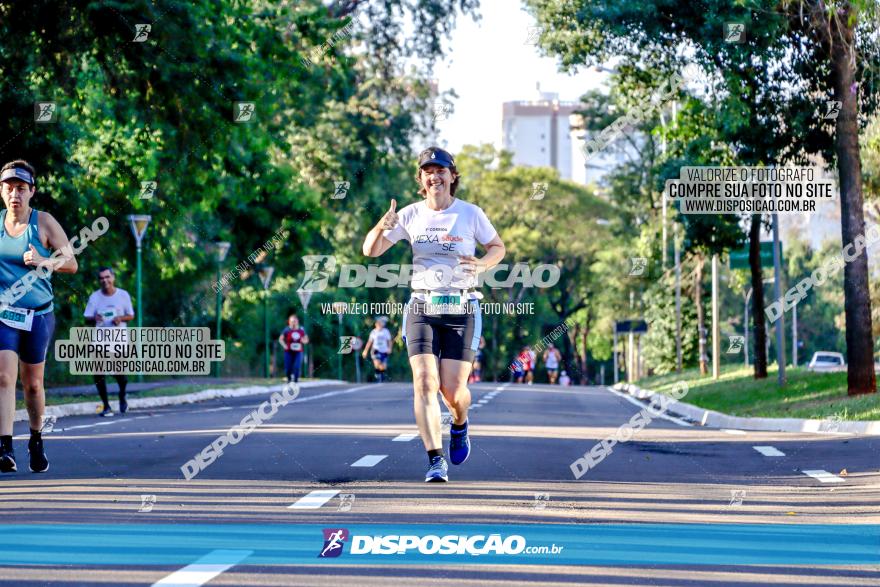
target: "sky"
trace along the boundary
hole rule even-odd
[[[536,24],[532,16],[524,11],[520,0],[482,0],[480,8],[482,19],[477,25],[470,17],[458,16],[444,62],[435,64],[434,72],[441,92],[454,89],[459,96],[454,102],[453,110],[446,120],[438,121],[440,139],[451,152],[457,153],[464,144],[492,143],[500,148],[502,104],[506,101],[537,99],[536,82],[540,82],[541,92],[557,92],[561,101],[576,101],[588,90],[599,87],[607,75],[583,66],[576,75],[558,73],[557,58],[540,56],[538,47],[527,43],[531,30]]]

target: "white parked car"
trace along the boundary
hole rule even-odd
[[[846,365],[844,357],[841,353],[835,352],[819,351],[814,354],[808,366],[808,371],[819,372],[837,372],[846,370]]]

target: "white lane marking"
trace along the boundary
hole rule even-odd
[[[288,507],[288,509],[317,509],[321,507],[331,499],[336,496],[339,492],[338,490],[313,490]]]
[[[214,550],[191,564],[157,581],[153,586],[196,587],[203,585],[251,555],[254,551],[246,550]]]
[[[721,433],[722,432],[733,435],[746,435],[746,432],[741,430],[733,429],[721,429]]]
[[[151,416],[140,416],[138,417],[123,417],[119,419],[110,421],[106,421],[88,424],[65,427],[59,427],[55,429],[55,432],[64,432],[70,430],[87,428],[110,425],[127,421],[130,421],[147,418]],[[16,439],[29,438],[29,436],[22,435],[14,437]]]
[[[201,410],[197,410],[191,411],[197,413],[202,413],[219,411],[230,410],[234,408],[230,406],[225,406],[223,407],[216,408]]]
[[[115,421],[101,422],[89,424],[66,427],[65,426],[64,430],[69,430],[87,428],[99,426],[104,426],[113,424],[121,422],[123,420],[113,420]]]
[[[646,407],[646,405],[628,394],[620,392],[609,387],[605,387],[606,390],[622,398],[641,409]],[[681,426],[690,427],[693,425],[674,416],[665,413],[661,413],[658,417],[651,413],[651,418],[661,418],[675,423]]]
[[[401,434],[396,437],[392,439],[392,441],[399,442],[407,442],[412,440],[419,435],[415,433],[404,433],[406,434]]]
[[[386,458],[389,455],[366,455],[360,459],[352,464],[351,467],[372,467],[374,466]]]
[[[836,475],[834,475],[824,470],[803,470],[802,472],[807,475],[816,479],[823,483],[842,483],[846,481],[844,479]]]
[[[772,446],[753,446],[753,448],[760,453],[765,456],[772,457],[783,457],[786,455],[781,451]]]
[[[349,389],[333,391],[304,398],[297,398],[290,403],[299,403],[321,399],[338,395],[342,395],[356,392],[365,389],[369,389],[375,387],[374,385],[364,385]]]

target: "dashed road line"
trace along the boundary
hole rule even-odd
[[[418,433],[403,433],[392,439],[392,441],[397,442],[407,442],[412,440],[417,437],[418,437]]]
[[[802,470],[804,474],[816,479],[823,483],[842,483],[846,481],[844,479],[836,475],[834,475],[824,470]]]
[[[338,490],[314,490],[304,496],[294,503],[287,507],[290,509],[317,509],[321,507],[331,499],[336,496],[339,492]]]
[[[191,564],[157,581],[153,586],[173,587],[198,587],[205,584],[251,555],[254,551],[236,550],[214,550]]]
[[[365,456],[351,464],[352,467],[372,467],[374,466],[386,458],[389,455],[365,455]]]
[[[765,456],[772,457],[783,457],[786,455],[781,451],[772,446],[753,446],[753,449]]]

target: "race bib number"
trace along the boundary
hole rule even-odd
[[[467,299],[459,294],[449,294],[430,292],[427,297],[425,312],[428,315],[446,315],[453,314],[458,315],[466,313],[467,307]]]
[[[8,307],[0,313],[0,321],[10,327],[25,331],[31,331],[32,327],[34,312],[33,310],[12,307]]]
[[[297,342],[294,342],[290,344],[290,350],[293,351],[301,351],[302,349],[302,344]]]
[[[108,325],[113,325],[113,319],[117,316],[115,307],[107,307],[100,312],[103,324]]]

